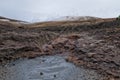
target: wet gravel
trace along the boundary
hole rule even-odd
[[[0,80],[103,80],[101,75],[98,75],[95,71],[91,70],[89,70],[77,67],[71,63],[66,62],[64,58],[61,56],[55,55],[57,56],[50,56],[40,57],[33,59],[23,59],[25,60],[21,59],[20,61],[20,59],[14,62],[7,64],[4,66],[0,66]]]

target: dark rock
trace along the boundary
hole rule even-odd
[[[41,77],[43,74],[41,71],[40,73]]]

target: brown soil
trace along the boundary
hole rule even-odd
[[[41,23],[31,24],[20,26],[15,27],[11,25],[6,25],[0,24],[0,60],[1,64],[13,60],[20,58],[26,57],[28,58],[32,58],[43,55],[60,54],[66,54],[66,52],[69,56],[66,60],[74,63],[79,66],[83,66],[83,67],[96,70],[99,73],[105,75],[108,79],[109,80],[120,80],[120,21],[116,21],[115,19],[104,19],[102,20],[92,21],[88,23],[88,21],[82,22],[82,23],[78,21],[69,22],[55,22]],[[55,25],[58,24],[59,23],[59,25]]]

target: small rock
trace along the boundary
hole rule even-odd
[[[93,57],[96,53],[87,53],[88,58],[89,57]]]
[[[53,76],[56,77],[56,75]]]
[[[15,66],[14,62],[12,65]]]
[[[40,75],[43,75],[42,71],[41,73],[40,71]]]
[[[47,52],[53,49],[53,46],[51,45],[44,44],[46,45],[42,46],[43,51],[46,52]]]

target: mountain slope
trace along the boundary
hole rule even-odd
[[[109,79],[116,80],[120,80],[120,52],[120,21],[115,18],[108,18],[106,19],[87,20],[79,21],[58,21],[44,22],[28,24],[23,24],[19,26],[8,21],[1,21],[0,26],[0,64],[1,64],[21,58],[33,58],[44,55],[64,54],[68,54],[67,59],[65,60],[72,62],[78,66],[82,66],[86,68],[95,70],[100,74],[101,74],[108,78],[104,80],[111,80]]]

